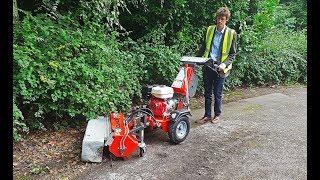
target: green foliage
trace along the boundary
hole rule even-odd
[[[14,141],[18,141],[21,140],[21,132],[29,133],[29,129],[23,121],[24,120],[24,116],[23,116],[21,111],[20,110],[17,106],[14,99],[13,100],[13,137]]]
[[[19,108],[25,117],[23,122],[33,129],[42,129],[48,118],[54,120],[60,118],[71,118],[82,114],[88,119],[112,111],[127,111],[131,106],[132,98],[140,96],[141,84],[160,83],[169,85],[176,75],[179,64],[180,54],[175,53],[173,49],[160,44],[146,43],[142,42],[138,43],[128,40],[121,44],[117,40],[117,32],[106,36],[103,26],[93,23],[80,29],[78,24],[66,15],[54,21],[42,15],[32,16],[28,14],[21,23],[15,27],[14,38],[14,95],[20,104]],[[131,45],[126,48],[126,44]]]
[[[28,16],[24,19],[19,30],[15,34],[14,55],[14,91],[21,106],[20,108],[27,119],[36,119],[41,122],[48,115],[55,117],[63,117],[68,116],[73,117],[79,114],[85,115],[89,118],[111,111],[115,111],[129,108],[131,104],[131,98],[135,95],[139,96],[140,92],[140,85],[136,74],[138,70],[137,66],[131,57],[118,49],[118,43],[114,34],[107,36],[104,33],[104,28],[97,24],[93,24],[82,29],[77,28],[77,25],[66,16],[57,22],[48,19],[43,16],[39,15],[35,17]]]
[[[162,44],[164,34],[160,31],[155,31],[145,36],[137,41],[133,41],[133,40],[129,38],[123,41],[122,45],[122,49],[132,56],[134,61],[140,71],[136,74],[139,78],[140,84],[144,85],[147,84],[162,84],[171,85],[172,81],[175,77],[178,70],[179,65],[181,56],[173,47],[169,47]]]
[[[296,52],[299,52],[300,56],[300,58],[305,59],[306,59],[307,55],[307,46],[306,31],[300,31],[298,32],[290,30],[277,28],[275,28],[266,33],[265,37],[262,38],[261,41],[258,51],[263,51],[266,53],[275,52],[279,51],[280,52],[288,52],[288,54]]]
[[[33,174],[37,174],[38,175],[42,173],[48,172],[49,170],[49,169],[46,165],[46,167],[36,164],[34,165],[33,165],[31,170],[29,171]]]
[[[305,0],[301,0],[297,1],[287,1],[279,5],[276,10],[274,14],[274,15],[276,22],[276,26],[281,28],[285,28],[298,30],[302,30],[306,28],[307,26],[307,5]]]
[[[307,1],[305,0],[282,0],[280,5],[279,8],[280,13],[275,14],[275,16],[276,18],[285,16],[284,17],[282,20],[278,22],[278,25],[283,25],[283,24],[289,28],[297,30],[302,30],[306,28],[307,26]],[[281,13],[283,13],[286,15],[281,15]]]
[[[251,52],[245,51],[238,56],[236,61],[234,62],[232,72],[226,83],[226,89],[242,85],[257,85],[286,84],[290,84],[298,82],[303,83],[307,83],[307,47],[306,32],[296,32],[291,30],[281,29],[273,29],[266,33],[265,37],[261,38],[259,46],[256,46]]]
[[[201,39],[202,39],[203,33],[202,29],[194,29],[196,28],[185,26],[187,27],[183,27],[181,31],[177,33],[177,37],[174,41],[175,43],[174,48],[175,46],[176,51],[178,51],[185,56],[187,55],[190,56],[195,56],[198,49],[199,48],[198,45],[199,44]]]
[[[144,55],[145,62],[141,64],[140,68],[146,70],[143,72],[145,72],[142,77],[145,77],[142,82],[144,84],[165,84],[169,86],[170,86],[178,71],[179,64],[180,60],[180,54],[176,53],[171,49],[170,48],[163,45],[150,45],[146,44],[140,49],[140,53]]]
[[[258,4],[258,13],[253,16],[254,20],[253,26],[258,32],[263,33],[267,30],[273,27],[275,23],[275,20],[273,15],[276,8],[279,3],[279,0],[266,0],[264,1],[260,1]]]

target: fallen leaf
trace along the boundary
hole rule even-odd
[[[55,142],[53,141],[49,141],[49,143],[48,144],[52,146],[56,145],[55,144]]]
[[[53,157],[47,154],[44,155],[48,158],[49,158]]]

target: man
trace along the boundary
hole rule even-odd
[[[232,61],[234,60],[236,52],[236,40],[237,36],[236,31],[226,26],[226,24],[230,17],[230,10],[226,7],[222,7],[217,10],[216,15],[216,25],[209,26],[206,31],[203,40],[197,56],[201,56],[205,58],[210,58],[211,63],[214,61],[218,61],[219,65],[218,70],[224,72],[231,69],[232,65]],[[200,123],[205,123],[210,121],[213,123],[219,122],[221,115],[222,107],[221,109],[223,88],[225,80],[225,77],[221,77],[215,72],[205,65],[203,69],[204,92],[205,102],[205,111],[204,116],[200,119],[195,122]],[[212,90],[214,95],[214,117],[212,118],[211,108],[212,96]]]

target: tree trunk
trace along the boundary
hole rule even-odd
[[[13,23],[17,22],[19,17],[18,14],[17,0],[13,0]]]

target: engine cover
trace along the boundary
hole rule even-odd
[[[167,105],[164,99],[156,98],[157,97],[152,97],[149,101],[149,107],[155,116],[159,116],[163,117],[167,109]]]
[[[173,97],[174,91],[172,87],[170,87],[163,85],[158,85],[160,86],[156,86],[152,88],[151,93],[154,96],[158,98],[164,99],[171,98]]]

